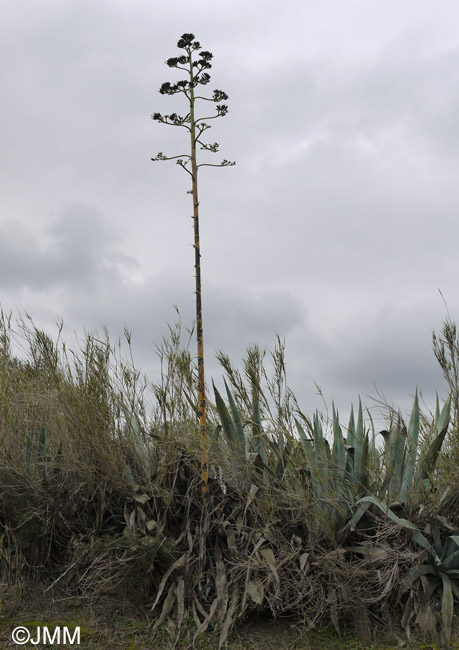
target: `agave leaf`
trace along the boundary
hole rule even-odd
[[[418,392],[416,388],[414,403],[408,428],[406,455],[406,461],[404,469],[404,473],[399,498],[400,502],[403,503],[407,500],[409,494],[413,492],[413,485],[414,473],[416,462],[417,449],[419,433],[419,409]]]
[[[333,484],[330,485],[331,478],[329,471],[327,454],[325,448],[321,424],[317,414],[315,413],[313,427],[314,443],[307,437],[303,428],[295,417],[296,426],[300,437],[301,444],[305,454],[308,465],[313,495],[316,502],[314,508],[317,516],[316,523],[316,531],[319,530],[321,520],[326,518],[328,521],[333,514],[333,510],[328,503],[324,502],[330,497],[329,491],[333,491]]]
[[[438,422],[440,417],[439,400],[438,393],[436,390],[436,398],[435,417],[435,422]]]
[[[335,490],[338,497],[342,497],[344,493],[343,487],[344,475],[346,464],[346,452],[341,428],[339,422],[339,416],[333,405],[333,431],[334,435],[333,446],[333,469]]]
[[[242,453],[245,453],[246,449],[246,441],[244,431],[240,414],[232,394],[227,385],[226,380],[224,380],[225,386],[232,415],[233,421],[233,425],[236,436],[237,442]]]
[[[363,503],[371,503],[377,507],[393,521],[404,528],[413,530],[418,531],[418,528],[414,524],[403,518],[399,518],[388,506],[377,498],[371,495],[363,497],[356,502],[356,505],[359,505]]]
[[[417,566],[410,569],[404,579],[403,583],[411,587],[415,581],[421,577],[429,574],[436,575],[434,567],[430,564],[425,564],[423,565]]]
[[[459,535],[450,535],[445,541],[443,552],[440,558],[443,560],[450,556],[450,555],[458,550],[456,546],[459,546],[459,541],[458,543]]]
[[[141,440],[141,429],[137,417],[131,412],[128,409],[124,408],[126,419],[127,426],[129,434],[137,441]]]
[[[346,442],[347,446],[352,447],[356,446],[355,445],[355,423],[353,406],[351,404],[351,409],[348,427],[348,432]]]
[[[442,433],[447,430],[449,424],[450,416],[451,398],[450,394],[443,407],[441,412],[436,419],[435,423],[437,432]]]
[[[398,525],[404,528],[412,531],[412,535],[415,542],[430,553],[434,559],[436,565],[440,565],[440,560],[433,547],[417,526],[408,520],[407,519],[398,517],[387,505],[375,497],[370,495],[361,498],[357,503],[357,505],[364,503],[370,503],[374,505]]]
[[[357,423],[355,431],[355,440],[354,444],[355,448],[354,459],[354,472],[357,478],[361,475],[361,470],[363,447],[365,434],[364,432],[363,411],[360,396],[359,398],[359,406],[358,410]]]
[[[442,585],[442,580],[436,575],[430,575],[427,577],[426,575],[427,584],[424,588],[424,597],[426,602],[430,602],[431,599],[436,590]]]
[[[212,381],[215,397],[217,410],[220,418],[224,433],[228,442],[233,448],[237,448],[237,436],[235,431],[233,422],[230,415],[225,403],[214,383]]]
[[[379,466],[379,452],[376,446],[376,434],[373,419],[369,410],[367,408],[367,413],[369,418],[372,434],[369,440],[369,462],[371,467],[375,468]]]
[[[399,426],[395,426],[391,428],[386,455],[386,470],[389,480],[389,497],[392,499],[399,499],[402,478],[404,473],[405,463],[405,438]]]
[[[417,544],[423,548],[428,551],[434,560],[436,566],[440,565],[440,560],[434,548],[426,538],[421,531],[420,532],[418,529],[413,531],[412,535],[414,540]]]
[[[317,411],[314,417],[314,450],[310,458],[311,477],[317,498],[321,501],[315,507],[319,521],[325,521],[332,524],[336,523],[336,517],[339,511],[331,502],[336,500],[336,493],[334,485],[334,468],[332,465],[332,456],[329,444],[323,435],[322,425]]]
[[[422,461],[421,475],[422,479],[428,479],[430,474],[433,472],[442,445],[448,429],[450,417],[451,394],[446,401],[438,418],[435,423],[435,427],[438,433],[438,434],[429,447]]]
[[[367,511],[369,506],[364,504],[365,505],[360,505],[356,510],[351,519],[351,523],[354,528],[358,524],[360,520]]]
[[[434,542],[434,546],[437,556],[442,557],[443,554],[442,547],[440,531],[440,525],[439,521],[436,517],[430,524],[431,531]]]
[[[445,570],[454,569],[459,569],[459,549],[457,548],[459,545],[459,534],[454,536],[449,536],[447,541],[450,540],[456,545],[456,550],[452,551],[450,550],[446,558],[442,561],[442,565]],[[451,545],[449,545],[448,549],[451,549]],[[446,542],[445,544],[445,552],[446,550]]]
[[[364,490],[368,487],[369,483],[369,442],[368,435],[365,435],[363,441],[362,447],[361,454],[357,468],[357,473],[356,478],[358,482],[358,487],[360,491]]]
[[[399,599],[408,589],[412,587],[415,582],[421,577],[430,574],[436,575],[436,572],[433,566],[429,564],[423,564],[425,565],[416,566],[410,569],[407,573],[403,580],[398,594]]]
[[[302,426],[296,418],[294,418],[295,423],[298,433],[300,440],[301,445],[306,454],[308,459],[312,449],[312,441],[307,435]]]
[[[325,443],[322,426],[320,420],[318,413],[316,412],[314,415],[313,423],[314,427],[313,429],[314,443],[314,450],[316,458],[321,457],[321,459],[325,459]]]
[[[270,446],[274,453],[277,459],[276,465],[274,471],[275,476],[281,481],[284,476],[288,460],[284,449],[281,448],[277,441],[269,441]]]

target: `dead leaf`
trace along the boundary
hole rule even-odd
[[[306,570],[304,571],[308,572],[310,567],[309,558],[309,554],[310,553],[306,552],[301,555],[299,559],[300,563],[300,569],[301,571]]]
[[[150,498],[147,494],[142,494],[140,495],[134,495],[134,499],[138,502],[142,504],[142,505],[148,502]]]
[[[263,601],[264,595],[264,586],[259,579],[254,579],[256,580],[250,581],[247,585],[246,590],[251,598],[256,604],[261,605]]]

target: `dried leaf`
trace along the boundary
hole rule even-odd
[[[274,580],[276,586],[276,590],[280,588],[280,580],[275,563],[275,558],[273,550],[270,548],[266,548],[261,550],[262,555],[266,561],[271,571],[271,575]]]
[[[404,611],[401,620],[401,625],[405,632],[407,638],[410,643],[411,640],[411,632],[409,623],[411,619],[414,614],[414,610],[411,597],[406,602]]]
[[[330,617],[337,634],[340,635],[340,631],[338,611],[338,607],[336,590],[333,586],[329,591],[330,613]]]
[[[260,536],[254,548],[252,555],[256,555],[255,554],[266,540],[264,537]]]
[[[216,567],[216,590],[220,605],[219,609],[219,613],[220,625],[222,621],[227,608],[228,596],[227,581],[225,568],[224,564],[222,560],[217,560]]]
[[[441,610],[442,614],[442,632],[446,646],[449,650],[450,646],[451,630],[452,619],[454,611],[454,602],[452,590],[451,581],[445,573],[441,572],[441,576],[443,584],[442,606]]]
[[[130,532],[135,532],[135,524],[136,510],[133,510],[130,514],[128,522],[128,525]]]
[[[176,586],[174,582],[170,587],[168,593],[164,602],[162,610],[160,616],[155,623],[153,627],[153,631],[156,631],[161,624],[164,620],[171,610],[175,599],[176,593]]]
[[[251,484],[251,485],[248,498],[245,507],[245,511],[247,510],[250,505],[253,501],[259,488],[255,484]]]
[[[199,634],[204,633],[207,629],[209,624],[214,617],[217,610],[219,604],[219,600],[218,595],[212,603],[209,612],[199,628],[195,632],[193,641],[193,645]]]
[[[247,583],[246,591],[255,604],[261,605],[264,597],[264,590],[265,592],[264,586],[259,579],[255,579]]]
[[[192,604],[192,610],[193,618],[197,628],[199,628],[200,627],[202,622],[201,621],[199,617],[197,611],[196,604],[194,601]],[[195,600],[196,602],[196,598],[195,596]]]
[[[238,537],[240,536],[242,530],[243,524],[243,520],[242,516],[239,516],[236,522],[236,529]]]
[[[204,618],[207,616],[207,613],[202,605],[196,595],[194,597],[194,602],[197,608],[201,614]]]
[[[150,497],[146,494],[143,494],[139,495],[133,495],[134,499],[138,502],[143,505],[149,501]]]
[[[237,586],[236,586],[231,596],[230,605],[226,614],[226,617],[221,630],[219,642],[219,650],[220,650],[227,639],[229,630],[230,630],[233,623],[234,615],[237,605],[239,601],[239,590]]]
[[[310,553],[306,552],[301,555],[299,559],[300,563],[300,569],[301,571],[306,570],[304,571],[308,572],[310,568],[309,558],[309,554]]]
[[[177,609],[177,627],[180,632],[183,621],[185,612],[185,591],[184,580],[183,576],[179,575],[177,579],[176,589]]]
[[[157,595],[155,600],[150,610],[153,611],[159,601],[163,591],[166,583],[169,577],[174,570],[184,565],[186,558],[186,554],[184,554],[176,561],[172,565],[164,575],[159,586]]]
[[[229,528],[225,529],[228,547],[230,551],[235,552],[236,552],[236,548],[234,531],[232,527],[228,526],[228,527]]]

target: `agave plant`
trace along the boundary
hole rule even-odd
[[[309,471],[316,515],[315,532],[324,531],[324,524],[328,535],[333,538],[342,531],[345,524],[352,515],[352,504],[369,489],[370,481],[370,470],[377,457],[374,428],[370,443],[369,433],[365,431],[362,405],[360,399],[356,424],[352,407],[349,421],[347,439],[344,438],[339,420],[339,415],[333,405],[333,443],[331,448],[324,435],[319,414],[315,414],[312,427],[313,438],[309,438],[300,422],[295,418],[296,428]]]
[[[384,476],[381,484],[371,496],[371,500],[364,498],[360,499],[359,506],[353,515],[351,523],[357,525],[374,498],[385,510],[388,504],[393,507],[401,507],[403,511],[410,505],[418,501],[422,494],[431,488],[431,479],[444,440],[448,429],[450,415],[451,397],[447,399],[440,412],[437,394],[435,414],[430,430],[425,437],[423,443],[419,446],[420,430],[420,415],[418,395],[416,391],[412,410],[407,431],[399,419],[389,432],[382,432],[385,439],[385,447],[382,457],[382,468]]]
[[[417,529],[413,535],[415,542],[425,550],[422,559],[422,563],[412,568],[405,577],[399,593],[399,599],[418,582],[422,580],[425,594],[425,600],[431,610],[441,607],[442,632],[446,644],[449,648],[451,633],[451,626],[454,608],[454,597],[459,603],[459,531],[454,531],[442,541],[440,533],[441,522],[436,517],[431,523],[430,528],[434,543],[431,545],[424,535]],[[409,600],[407,606],[408,610],[403,618],[408,636],[409,634],[408,627],[413,609]]]
[[[437,516],[424,528],[424,532],[431,535],[434,543],[430,542],[417,525],[405,518],[397,516],[392,509],[373,496],[365,496],[360,500],[359,504],[372,505],[400,527],[410,531],[414,543],[418,548],[420,552],[415,555],[419,562],[408,571],[399,590],[398,601],[410,590],[412,596],[407,600],[401,622],[406,634],[410,639],[410,622],[414,617],[418,622],[421,617],[428,620],[431,612],[441,608],[442,633],[446,644],[449,649],[451,633],[451,626],[454,608],[454,597],[459,601],[459,531],[455,531],[444,519]],[[376,546],[361,545],[344,548],[344,552],[362,553],[375,556],[384,553],[384,548]],[[414,590],[419,580],[422,584],[423,590],[424,612],[417,611],[413,606]],[[445,527],[450,534],[442,541],[441,526]]]
[[[229,410],[214,383],[213,384],[217,410],[221,423],[221,428],[215,431],[222,431],[231,449],[242,455],[254,466],[262,467],[264,472],[268,470],[267,440],[263,430],[261,418],[259,399],[259,393],[256,386],[252,384],[252,396],[251,413],[249,418],[244,418],[237,405],[233,395],[225,382],[225,386],[228,400]]]
[[[435,468],[437,458],[446,435],[450,418],[451,397],[448,397],[440,413],[438,394],[436,400],[436,410],[430,433],[425,438],[423,444],[419,446],[420,428],[420,415],[418,395],[417,390],[416,392],[407,432],[400,421],[387,432],[382,432],[385,438],[385,453],[384,457],[385,471],[385,480],[378,495],[404,504],[415,495],[419,493],[422,488],[426,489],[430,488],[430,477]]]
[[[430,607],[439,599],[441,604],[442,631],[446,645],[449,646],[454,605],[454,595],[459,601],[459,532],[438,518],[434,518],[427,527],[433,538],[433,545],[413,521],[395,514],[394,510],[396,506],[406,514],[409,510],[408,506],[422,495],[422,490],[426,491],[432,487],[432,475],[449,426],[451,398],[447,399],[441,411],[437,395],[435,413],[430,433],[425,439],[422,445],[418,449],[420,417],[417,391],[407,431],[399,424],[386,435],[385,464],[385,477],[379,493],[381,498],[371,495],[365,495],[357,501],[355,510],[350,523],[353,528],[357,525],[370,507],[379,511],[399,526],[410,531],[414,542],[423,551],[422,563],[414,566],[408,573],[400,590],[399,599],[421,579],[425,593],[424,598]],[[408,637],[410,633],[409,626],[414,610],[410,601],[402,618],[402,624]],[[450,534],[443,542],[440,533],[440,523],[449,529]],[[375,552],[380,549],[373,547]]]

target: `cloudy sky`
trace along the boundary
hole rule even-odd
[[[181,78],[163,62],[180,53],[175,44],[182,33],[191,31],[214,56],[209,89],[220,88],[228,93],[229,116],[214,122],[208,140],[220,142],[219,156],[238,161],[234,168],[203,168],[200,181],[204,326],[208,375],[222,377],[213,355],[221,347],[237,364],[250,342],[272,348],[277,333],[285,339],[289,380],[305,412],[322,405],[315,384],[344,412],[360,395],[376,395],[375,385],[392,402],[406,410],[418,385],[430,406],[436,388],[444,397],[447,388],[431,349],[431,332],[440,328],[446,313],[439,288],[454,318],[459,312],[458,278],[459,206],[459,4],[454,0],[320,0],[251,0],[177,0],[173,3],[142,0],[1,0],[0,43],[0,190],[0,302],[4,311],[29,312],[38,324],[55,331],[54,322],[62,316],[70,344],[75,333],[106,326],[116,339],[126,324],[132,332],[136,362],[154,378],[157,365],[154,348],[175,318],[176,304],[187,327],[194,319],[192,207],[187,174],[173,163],[150,162],[159,151],[173,156],[187,150],[186,132],[151,121],[152,112],[187,112],[180,95],[170,99],[157,93],[161,83]]]

